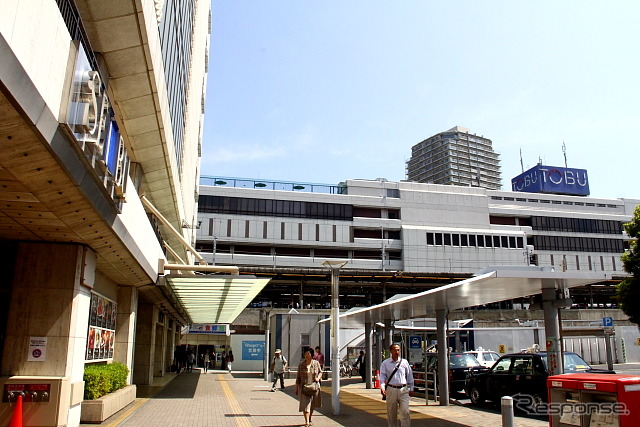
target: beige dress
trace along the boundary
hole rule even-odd
[[[320,364],[316,360],[312,360],[308,366],[303,360],[298,367],[296,382],[298,386],[299,398],[300,398],[299,409],[300,412],[310,412],[315,409],[321,407],[321,394],[319,390],[315,395],[309,396],[302,393],[302,385],[312,383],[314,379],[320,375],[322,371]]]

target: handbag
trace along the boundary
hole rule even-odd
[[[316,382],[314,382],[310,384],[306,384],[302,385],[302,393],[308,396],[312,396],[316,394],[319,390],[319,384]]]

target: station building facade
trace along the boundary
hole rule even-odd
[[[194,242],[202,127],[211,18],[210,3],[199,0],[117,0],[106,2],[83,0],[32,1],[6,0],[0,2],[0,241],[3,273],[0,283],[0,370],[3,398],[0,408],[0,421],[7,422],[12,406],[5,384],[14,383],[14,391],[29,381],[39,384],[25,398],[26,425],[76,425],[80,424],[84,369],[88,364],[122,362],[130,369],[130,384],[150,384],[170,367],[182,326],[190,322],[187,314],[165,288],[156,286],[163,261],[193,263],[194,255],[184,248],[182,241]]]
[[[344,288],[345,307],[379,303],[396,293],[413,293],[468,277],[488,265],[521,266],[531,265],[546,266],[565,271],[601,271],[619,279],[625,275],[620,258],[628,244],[628,238],[623,230],[623,223],[629,221],[639,200],[611,199],[504,191],[473,187],[376,180],[350,180],[335,186],[203,177],[200,189],[199,210],[198,250],[210,263],[239,265],[245,272],[269,274],[274,277],[260,297],[268,303],[279,295],[290,299],[294,306],[324,308],[328,293],[314,286],[319,280],[303,269],[313,269],[316,275],[322,275],[322,261],[334,258],[348,261],[341,272],[341,284]],[[585,292],[585,303],[593,302],[602,288],[613,292],[612,282],[605,282]],[[290,285],[277,288],[279,292],[267,295],[278,283]],[[298,304],[298,297],[306,293],[304,304]]]

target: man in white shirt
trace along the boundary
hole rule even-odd
[[[284,373],[287,367],[287,361],[281,353],[281,349],[277,349],[271,364],[270,369],[273,374],[273,382],[271,391],[275,392],[278,379],[280,379],[281,390],[285,388],[284,383]]]
[[[400,346],[397,344],[391,344],[390,349],[391,357],[383,361],[381,365],[380,372],[381,393],[386,400],[388,421],[389,427],[410,427],[410,416],[409,405],[410,399],[414,394],[414,380],[412,370],[407,360],[400,357]]]

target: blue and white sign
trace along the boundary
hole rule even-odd
[[[422,338],[419,336],[410,336],[409,341],[409,347],[412,348],[421,348]]]
[[[264,357],[264,341],[242,341],[242,360],[262,360]]]
[[[584,169],[566,168],[562,167],[546,166],[539,164],[511,180],[513,192],[543,193],[554,194],[577,195],[587,196],[590,194],[587,171]]]
[[[613,317],[603,317],[602,322],[603,326],[606,327],[612,327],[613,325]]]

